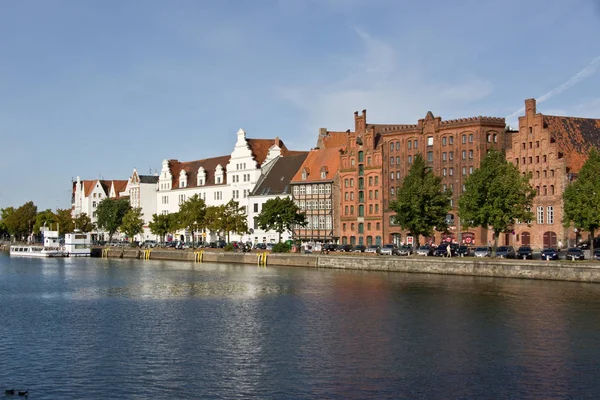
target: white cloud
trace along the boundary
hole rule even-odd
[[[415,123],[419,118],[423,118],[428,110],[448,110],[488,96],[493,92],[493,83],[474,75],[467,75],[452,82],[442,81],[437,77],[424,76],[417,64],[411,62],[409,57],[399,60],[399,55],[392,45],[371,35],[362,29],[356,28],[356,32],[363,50],[344,61],[337,60],[330,68],[337,71],[337,79],[333,79],[330,84],[314,87],[277,87],[277,94],[306,112],[308,116],[306,139],[313,141],[318,127],[326,127],[332,130],[354,129],[352,113],[364,109],[371,110],[369,121],[380,123]]]

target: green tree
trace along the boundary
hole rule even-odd
[[[15,212],[16,211],[14,207],[7,207],[0,210],[0,218],[3,232],[4,231],[10,235],[14,235],[16,234],[15,227],[11,225],[12,221],[12,216]]]
[[[248,233],[247,215],[245,206],[240,206],[240,203],[234,200],[231,200],[221,208],[222,213],[221,218],[221,222],[222,230],[227,234],[227,242],[230,242],[230,233],[243,234]]]
[[[223,206],[208,206],[206,210],[205,219],[205,228],[213,232],[216,232],[218,236],[223,229],[221,220],[223,213]]]
[[[36,216],[36,219],[33,230],[35,234],[40,234],[40,227],[46,227],[51,230],[54,229],[58,230],[61,226],[57,225],[58,219],[56,215],[52,210],[48,209],[38,213]]]
[[[142,217],[143,215],[140,208],[129,208],[123,217],[122,222],[119,228],[121,232],[125,233],[130,240],[131,245],[133,246],[133,239],[135,235],[143,233],[143,229],[144,221]]]
[[[202,199],[196,194],[180,205],[179,216],[179,227],[191,231],[194,238],[197,232],[205,226],[206,205],[203,199]],[[193,246],[195,246],[195,242],[194,240]]]
[[[57,209],[55,213],[61,231],[66,232],[73,232],[74,228],[74,224],[72,216],[70,209]]]
[[[37,207],[30,201],[17,208],[14,212],[10,214],[5,222],[10,232],[15,235],[18,239],[22,239],[29,234],[33,233],[33,229],[36,221],[37,211]]]
[[[595,233],[600,227],[600,155],[596,149],[592,148],[589,153],[588,159],[582,167],[578,174],[576,181],[568,185],[563,194],[564,209],[562,221],[565,227],[569,227],[572,222],[576,228],[590,233],[590,250],[592,255],[594,251],[594,241]]]
[[[98,227],[106,231],[109,235],[109,242],[111,241],[114,234],[122,224],[123,218],[126,213],[131,207],[127,199],[117,199],[105,198],[99,203],[96,211]]]
[[[152,221],[149,222],[149,227],[151,232],[156,235],[160,237],[162,242],[165,242],[165,237],[169,232],[173,232],[176,228],[176,223],[174,223],[174,219],[172,214],[152,214]]]
[[[278,233],[278,242],[281,243],[281,237],[283,232],[291,231],[294,225],[306,225],[306,220],[305,216],[291,198],[287,197],[283,198],[278,197],[267,200],[263,205],[260,214],[256,217],[256,222],[259,228],[266,231],[274,231]]]
[[[78,229],[85,233],[90,232],[94,229],[94,225],[91,220],[89,216],[85,213],[80,213],[78,216],[71,220],[72,225],[74,226],[73,230]]]
[[[416,236],[416,245],[419,246],[419,235],[426,236],[431,236],[434,230],[441,231],[447,231],[446,216],[451,207],[451,198],[452,194],[450,190],[441,191],[441,178],[433,174],[430,167],[426,165],[421,154],[417,154],[410,170],[397,192],[397,198],[390,202],[390,209],[396,213],[394,217],[396,223]]]
[[[506,160],[503,153],[491,150],[482,161],[480,167],[469,176],[465,183],[465,190],[459,199],[459,214],[464,228],[480,226],[493,229],[494,238],[493,249],[494,257],[500,233],[509,231],[517,220],[528,221],[532,219],[533,215],[530,210],[535,193],[529,182],[530,176],[522,176],[517,168],[511,163]]]

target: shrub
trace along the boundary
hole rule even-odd
[[[230,252],[234,251],[234,246],[231,244],[226,244],[223,248],[225,252]]]
[[[291,248],[291,245],[287,243],[283,242],[279,243],[278,243],[273,246],[272,251],[274,253],[285,253],[290,252]]]

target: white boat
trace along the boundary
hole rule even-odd
[[[12,245],[9,252],[10,256],[25,257],[65,257],[67,256],[60,244],[58,236],[58,231],[53,231],[47,230],[43,232],[44,238],[43,245]]]
[[[77,229],[72,233],[67,233],[65,236],[64,247],[64,251],[66,255],[71,257],[86,256],[91,256],[91,233],[84,233]]]

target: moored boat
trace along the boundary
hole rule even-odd
[[[11,245],[9,252],[10,256],[25,257],[63,257],[67,256],[63,248],[61,247],[58,236],[58,231],[51,231],[47,230],[43,232],[44,238],[43,245]]]
[[[67,233],[65,236],[64,247],[64,251],[66,255],[72,257],[87,256],[91,255],[91,233],[84,233],[77,229],[72,233]]]

